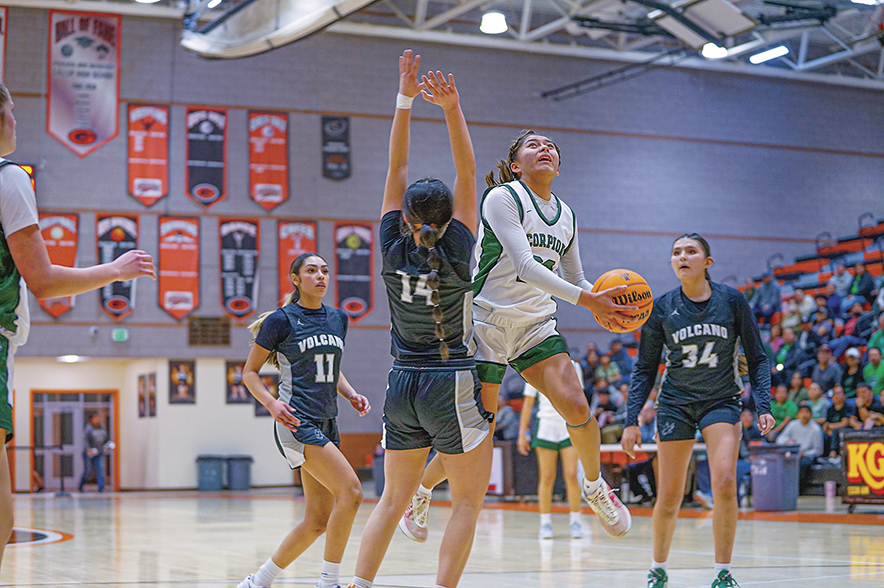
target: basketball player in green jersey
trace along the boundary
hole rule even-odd
[[[737,290],[711,281],[707,270],[713,263],[708,242],[698,234],[681,235],[671,246],[671,264],[682,285],[657,299],[650,317],[642,329],[638,356],[631,379],[627,405],[627,424],[621,440],[623,449],[632,457],[635,445],[641,445],[638,415],[652,389],[664,347],[667,368],[658,398],[657,424],[659,473],[652,525],[654,558],[648,576],[647,588],[665,588],[668,584],[667,559],[684,490],[687,470],[691,458],[696,432],[700,431],[706,444],[714,499],[713,530],[715,553],[715,577],[711,588],[734,588],[738,586],[729,569],[733,549],[738,513],[736,478],[736,466],[741,436],[741,392],[743,387],[736,363],[740,346],[745,351],[761,434],[767,434],[775,424],[770,409],[770,369],[754,315],[744,295]]]
[[[156,277],[152,257],[143,251],[131,250],[110,263],[84,268],[72,268],[51,264],[39,227],[35,197],[29,176],[23,169],[3,158],[14,152],[16,145],[15,122],[12,98],[7,88],[0,83],[0,336],[0,407],[0,435],[6,444],[13,438],[13,425],[11,415],[13,396],[13,358],[16,348],[26,342],[30,325],[26,287],[38,298],[50,298],[76,295],[118,281],[126,281],[142,276]],[[7,453],[4,447],[0,454],[0,564],[5,546],[11,535],[13,526],[13,505]]]
[[[596,293],[591,292],[592,285],[584,277],[579,251],[576,218],[571,209],[552,192],[552,183],[559,173],[560,151],[550,138],[527,130],[511,145],[508,160],[498,162],[499,177],[495,179],[493,171],[485,178],[489,187],[480,205],[481,217],[476,247],[477,266],[472,277],[474,333],[472,344],[482,385],[483,406],[494,407],[507,364],[514,368],[527,382],[546,396],[568,425],[571,440],[586,471],[581,490],[606,532],[615,537],[622,537],[631,527],[630,513],[600,476],[600,432],[570,360],[565,342],[556,330],[554,297],[588,309],[605,321],[629,322],[629,318],[619,313],[636,307],[616,305],[612,299],[626,287],[622,286]],[[435,458],[426,469],[422,483],[399,525],[402,532],[419,543],[427,538],[427,515],[431,489],[445,478],[445,470]],[[560,265],[564,278],[557,274]]]

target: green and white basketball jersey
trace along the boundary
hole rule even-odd
[[[519,214],[519,219],[534,258],[543,266],[558,275],[559,261],[572,245],[576,230],[575,216],[570,208],[553,194],[549,202],[538,197],[520,180],[489,188],[483,196],[480,210],[481,218],[476,242],[475,257],[478,261],[472,279],[475,305],[492,313],[492,319],[501,319],[511,324],[531,324],[551,315],[556,311],[557,305],[550,294],[520,279],[516,272],[514,261],[504,250],[485,218],[488,195],[493,191],[503,191],[514,200]]]

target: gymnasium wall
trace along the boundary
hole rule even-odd
[[[710,240],[716,261],[712,278],[741,282],[765,269],[767,257],[780,252],[788,259],[814,252],[813,236],[826,230],[839,237],[856,231],[856,217],[867,211],[884,218],[884,112],[881,92],[702,71],[664,69],[561,103],[540,98],[538,93],[615,68],[618,64],[563,57],[414,43],[425,67],[454,72],[475,147],[480,181],[522,127],[534,128],[552,136],[562,149],[561,175],[553,187],[576,211],[581,228],[580,250],[589,280],[616,266],[640,271],[659,295],[677,284],[668,265],[669,244],[680,233],[698,231]],[[179,48],[180,22],[123,17],[120,136],[83,160],[45,133],[47,11],[9,8],[6,80],[15,100],[18,135],[17,161],[38,164],[38,204],[43,211],[80,213],[80,265],[95,263],[95,213],[117,212],[140,215],[140,246],[156,255],[158,215],[175,214],[201,217],[201,305],[195,316],[221,316],[217,224],[219,216],[245,216],[261,219],[260,309],[276,307],[275,221],[281,217],[319,220],[319,252],[332,260],[334,220],[376,220],[380,206],[386,165],[388,135],[397,85],[397,57],[409,43],[325,32],[263,55],[237,60],[204,60]],[[77,296],[76,307],[56,322],[31,300],[34,327],[28,345],[18,352],[17,403],[50,373],[67,387],[93,387],[91,373],[103,372],[103,361],[64,367],[50,359],[65,353],[133,361],[112,372],[123,399],[121,414],[131,464],[148,464],[122,471],[124,488],[195,486],[195,455],[228,451],[263,456],[253,472],[256,484],[280,483],[290,475],[273,450],[264,419],[253,417],[249,407],[224,405],[223,361],[246,358],[250,336],[244,328],[235,327],[230,348],[188,347],[185,327],[158,308],[156,282],[138,280],[135,312],[122,322],[131,335],[126,343],[111,342],[112,321],[100,310],[97,292]],[[188,104],[229,107],[228,198],[207,210],[184,196],[184,109]],[[126,195],[126,106],[129,102],[170,104],[170,195],[148,209]],[[373,402],[374,411],[362,420],[344,405],[338,422],[343,433],[379,431],[389,354],[389,316],[381,283],[376,279],[373,312],[351,328],[342,368],[353,384]],[[291,199],[269,214],[247,197],[247,116],[250,107],[289,112]],[[197,359],[197,404],[170,406],[160,391],[157,419],[137,420],[134,402],[136,379],[146,365],[155,366],[161,382],[168,358]],[[440,109],[417,100],[412,131],[411,178],[436,176],[451,182],[453,167]],[[339,183],[322,178],[320,164],[320,117],[324,114],[351,116],[352,177]],[[587,313],[563,303],[558,321],[575,351],[591,340],[607,345],[609,338]],[[30,436],[26,411],[16,411],[17,433]]]

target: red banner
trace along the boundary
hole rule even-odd
[[[169,108],[165,106],[141,105],[130,104],[128,108],[128,187],[129,195],[137,199],[145,206],[149,207],[168,194],[168,161],[169,143],[168,134]]]
[[[252,200],[269,211],[288,199],[288,122],[287,115],[283,113],[261,112],[249,112],[249,189]]]
[[[335,259],[336,305],[348,314],[354,323],[358,321],[373,310],[374,275],[373,268],[373,227],[368,224],[335,223],[334,233],[335,237]]]
[[[47,132],[80,157],[85,157],[117,136],[119,127],[120,41],[121,17],[117,15],[49,10],[49,50],[47,120]]]
[[[177,320],[181,320],[198,307],[200,303],[200,291],[199,266],[200,260],[199,219],[193,218],[161,216],[159,220],[158,288],[159,306]]]
[[[75,267],[77,258],[78,236],[78,214],[49,214],[39,213],[39,226],[50,260],[54,264],[69,267]],[[74,297],[64,297],[38,300],[40,307],[56,319],[74,306]]]
[[[278,221],[278,237],[279,303],[281,304],[285,297],[293,288],[289,275],[289,271],[291,264],[296,257],[303,253],[310,252],[316,252],[317,244],[317,222],[305,221]]]
[[[186,112],[186,151],[187,155],[186,168],[186,194],[192,199],[208,208],[226,197],[227,163],[227,122],[228,118],[226,109],[209,109],[198,107],[187,107]]]
[[[221,294],[223,308],[234,318],[242,318],[252,313],[256,308],[258,277],[257,273],[259,250],[259,224],[255,220],[219,219],[219,228],[221,263],[220,262]]]
[[[126,216],[104,216],[98,215],[96,223],[98,262],[102,264],[111,262],[128,251],[137,248],[138,230],[138,218]],[[105,286],[99,290],[102,309],[117,322],[128,315],[134,310],[135,288],[136,279],[123,282],[114,282]]]

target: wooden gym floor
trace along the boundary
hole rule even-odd
[[[19,494],[15,496],[16,543],[7,547],[0,576],[0,586],[36,587],[121,588],[233,587],[270,556],[280,540],[303,515],[303,500],[290,488],[231,493],[166,492],[106,494],[75,494],[70,497]],[[634,508],[633,529],[624,539],[614,540],[603,533],[591,513],[584,516],[588,534],[583,540],[571,540],[567,534],[568,518],[560,506],[552,518],[559,537],[539,542],[536,506],[510,503],[489,503],[481,516],[471,559],[460,584],[462,588],[490,588],[517,586],[548,588],[591,587],[643,587],[651,558],[650,509]],[[741,586],[777,586],[800,588],[884,587],[884,518],[875,507],[861,507],[850,516],[839,502],[835,515],[823,513],[823,498],[801,498],[800,513],[744,513],[738,527],[733,571]],[[423,545],[412,542],[397,532],[375,585],[379,588],[433,587],[441,531],[451,511],[442,501],[430,508],[431,538]],[[708,588],[712,579],[711,513],[685,509],[678,525],[670,561],[670,588]],[[313,586],[318,576],[322,555],[322,538],[285,572],[273,586]],[[367,499],[358,516],[343,564],[342,580],[348,581],[353,571],[361,532],[374,503]]]

